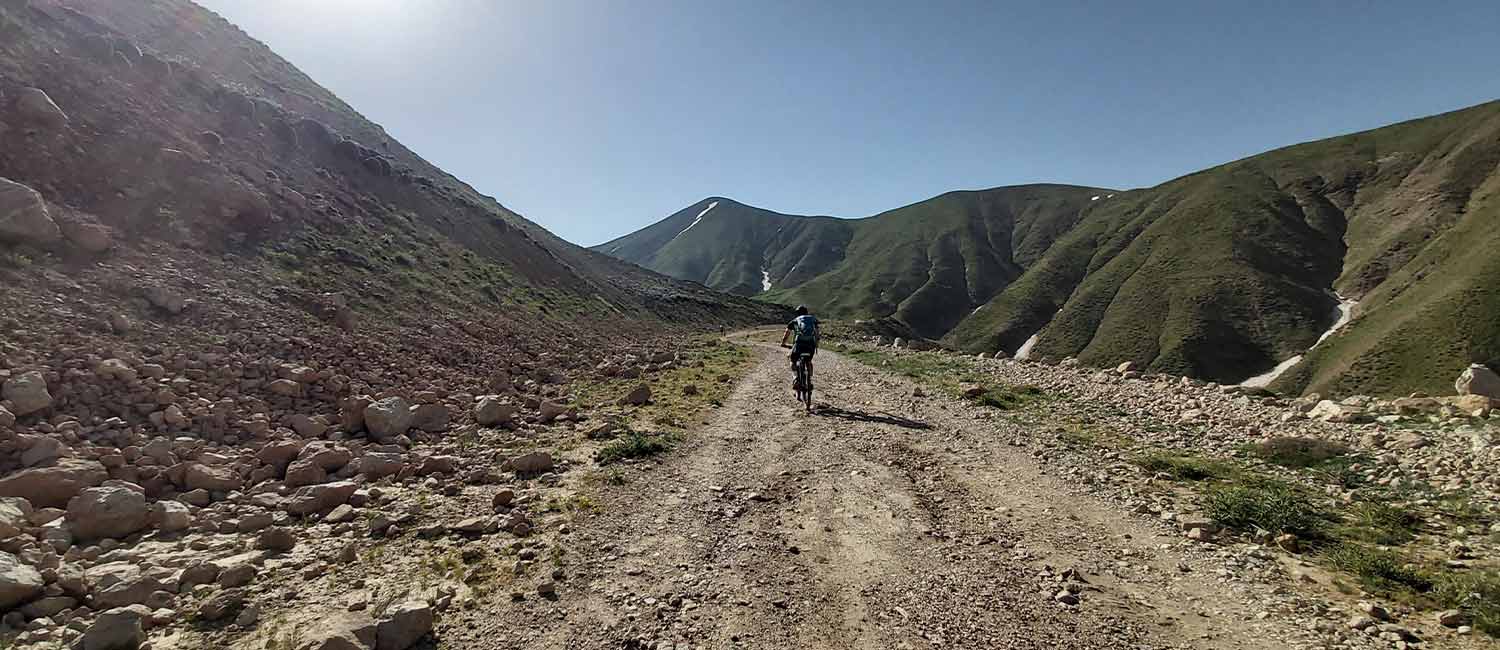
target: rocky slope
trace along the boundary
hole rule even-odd
[[[515,437],[580,418],[574,387],[610,376],[650,376],[673,367],[685,326],[709,329],[781,319],[777,309],[668,278],[566,243],[422,160],[256,41],[190,1],[0,1],[0,559],[0,645],[48,647],[77,641],[87,648],[131,647],[150,628],[250,629],[283,593],[256,577],[309,572],[309,525],[347,526],[350,507],[385,506],[393,514],[415,494],[392,484],[493,485],[499,467],[547,473],[522,450],[507,447],[495,467],[468,464],[468,440],[480,426]],[[431,625],[429,604],[376,603],[348,634],[380,636],[380,647],[407,647]],[[499,504],[508,531],[525,535],[534,521],[524,493],[514,506]]]
[[[807,302],[836,317],[895,318],[925,336],[968,351],[1027,353],[1106,367],[1129,361],[1153,370],[1235,383],[1281,368],[1272,387],[1291,392],[1400,394],[1444,391],[1454,375],[1472,362],[1500,365],[1500,295],[1486,279],[1494,276],[1500,153],[1500,102],[1270,152],[1172,180],[1156,187],[1122,192],[1053,186],[1032,186],[945,195],[870,219],[842,222],[819,218],[808,223],[751,209],[705,213],[701,223],[667,240],[711,199],[664,222],[598,249],[686,279],[751,294],[760,268],[773,280],[765,299]],[[805,249],[803,231],[830,232],[806,275],[778,276],[788,260],[805,259],[803,252],[787,255],[782,238],[753,235],[780,229]],[[734,232],[733,255],[704,241]],[[994,200],[1024,192],[1025,199],[998,206]],[[1342,324],[1340,305],[1352,308],[1352,320]]]

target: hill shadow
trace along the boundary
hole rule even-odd
[[[814,414],[820,417],[829,417],[853,421],[889,424],[909,429],[924,430],[933,429],[932,425],[922,421],[905,418],[887,413],[869,413],[861,411],[854,411],[828,406],[815,410]]]

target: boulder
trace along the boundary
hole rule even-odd
[[[288,512],[304,516],[309,514],[328,511],[347,502],[359,486],[351,481],[339,481],[331,483],[309,486],[298,489],[286,502],[285,507]]]
[[[397,474],[405,467],[404,458],[399,454],[394,453],[372,452],[366,454],[360,458],[359,472],[373,480]]]
[[[86,488],[68,502],[65,519],[74,537],[83,541],[104,538],[121,538],[146,528],[150,521],[150,508],[142,492],[117,485]]]
[[[321,437],[329,427],[319,419],[315,419],[304,414],[299,413],[288,416],[285,421],[286,425],[291,427],[300,437],[309,439]]]
[[[1450,404],[1466,416],[1481,418],[1486,417],[1491,413],[1495,400],[1485,395],[1471,394],[1464,394],[1448,399]]]
[[[365,429],[364,415],[366,408],[373,404],[373,400],[365,396],[350,396],[340,401],[340,422],[345,430],[352,433],[361,431]]]
[[[113,245],[113,231],[108,227],[98,223],[79,220],[65,220],[59,224],[61,233],[65,239],[79,249],[89,253],[102,253],[108,251]]]
[[[17,95],[15,103],[15,110],[23,118],[32,123],[54,128],[63,126],[68,123],[69,119],[65,112],[55,103],[45,91],[37,88],[28,87],[20,90]]]
[[[0,428],[8,428],[14,426],[17,417],[8,409],[3,406],[0,406]]]
[[[137,650],[147,639],[143,623],[145,618],[139,608],[125,607],[118,607],[101,613],[84,632],[78,643],[80,650]]]
[[[552,470],[554,463],[552,456],[546,452],[531,452],[509,460],[509,466],[513,471],[523,474],[538,474]]]
[[[477,423],[484,426],[505,425],[510,423],[515,413],[514,407],[497,396],[484,396],[479,399],[474,408],[474,416]]]
[[[0,498],[0,542],[19,535],[29,524],[28,519],[32,511],[31,505],[23,499],[12,497]]]
[[[50,407],[52,400],[44,377],[40,371],[31,371],[9,378],[0,389],[0,397],[13,403],[10,409],[16,416],[24,416]],[[1,229],[4,222],[0,222]]]
[[[618,400],[618,405],[643,405],[647,403],[651,400],[651,390],[649,386],[643,383],[638,385],[623,397]]]
[[[551,422],[567,412],[567,406],[556,402],[550,401],[542,401],[539,406],[539,417],[542,422]]]
[[[1351,423],[1360,421],[1366,418],[1367,414],[1363,408],[1338,403],[1331,400],[1322,400],[1307,413],[1309,418],[1335,423]]]
[[[183,484],[189,490],[202,489],[212,492],[230,492],[241,489],[243,485],[243,479],[228,466],[210,466],[199,463],[189,463],[183,475]]]
[[[327,470],[308,460],[298,460],[290,465],[287,469],[283,481],[286,486],[292,488],[321,484],[328,479]]]
[[[413,417],[411,407],[405,399],[398,396],[383,399],[375,402],[366,407],[363,412],[364,426],[373,435],[378,438],[388,438],[403,435],[410,429]]]
[[[16,556],[0,550],[0,611],[5,611],[24,603],[42,594],[45,583],[39,571],[33,567],[24,563]]]
[[[318,616],[312,623],[298,630],[302,642],[298,650],[369,650],[375,647],[377,636],[377,622],[363,611],[337,611]]]
[[[295,547],[296,539],[289,527],[272,527],[264,530],[258,535],[255,546],[258,549],[267,550],[279,553],[288,551]]]
[[[57,466],[27,469],[0,478],[0,497],[24,497],[34,508],[55,508],[66,507],[72,498],[86,488],[99,485],[109,478],[107,470],[99,461],[65,458],[59,460]]]
[[[21,455],[20,459],[23,466],[30,467],[50,465],[64,453],[65,447],[61,441],[55,438],[44,436],[23,436],[19,437],[24,440],[29,439],[30,444]]]
[[[287,467],[303,450],[304,442],[289,440],[284,440],[268,443],[261,448],[256,454],[257,459],[266,464],[275,467],[280,471]]]
[[[430,606],[420,601],[411,601],[392,606],[387,611],[385,617],[378,624],[376,634],[376,650],[407,650],[432,629],[434,622],[434,615]]]
[[[1494,399],[1500,399],[1500,375],[1486,366],[1479,364],[1472,364],[1460,374],[1455,383],[1455,387],[1459,395],[1480,395]]]
[[[423,404],[413,407],[410,426],[426,432],[439,432],[447,430],[449,426],[450,414],[449,409],[441,404]]]
[[[154,594],[165,589],[166,585],[154,576],[135,573],[113,582],[102,581],[93,594],[94,604],[100,607],[122,607],[150,602]]]
[[[173,315],[179,314],[186,309],[186,299],[176,292],[167,287],[157,285],[147,287],[142,290],[142,295],[149,304],[158,309]]]
[[[40,194],[28,186],[0,177],[0,241],[42,245],[60,240],[61,234]],[[16,412],[20,416],[26,413]]]
[[[187,529],[191,524],[191,514],[187,505],[174,501],[159,501],[153,507],[154,517],[160,530],[167,532],[178,532]]]

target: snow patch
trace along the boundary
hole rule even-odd
[[[1101,197],[1100,195],[1096,195],[1090,198],[1091,201],[1096,201],[1100,199]]]
[[[1333,294],[1338,301],[1335,322],[1325,331],[1308,351],[1309,353],[1325,340],[1345,326],[1352,318],[1353,309],[1357,305],[1357,301],[1346,299],[1339,295]],[[1245,380],[1241,385],[1249,387],[1265,387],[1277,379],[1282,374],[1297,364],[1304,358],[1305,354],[1294,356],[1282,362],[1266,373]]]
[[[1032,348],[1036,345],[1039,340],[1041,332],[1061,313],[1062,309],[1060,307],[1052,318],[1040,328],[1029,338],[1023,344],[1013,355],[1015,359],[1022,360],[1029,358]]]
[[[763,268],[761,272],[762,272],[762,291],[770,291],[772,287],[772,282],[770,278],[769,274],[767,270]]]
[[[709,204],[703,211],[699,213],[693,222],[687,227],[682,230],[676,235],[668,243],[684,234],[700,223],[706,214],[717,206],[719,202],[715,201]]]
[[[1024,360],[1029,358],[1032,348],[1036,345],[1039,340],[1040,334],[1040,329],[1036,334],[1032,335],[1015,353],[1014,358],[1020,360]]]

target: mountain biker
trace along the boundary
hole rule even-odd
[[[797,358],[804,354],[808,355],[808,368],[810,376],[812,368],[812,357],[816,354],[819,337],[819,321],[809,313],[809,309],[804,305],[799,305],[796,309],[797,317],[789,322],[781,343],[783,347],[788,347],[788,340],[792,341],[790,357],[794,371]]]

